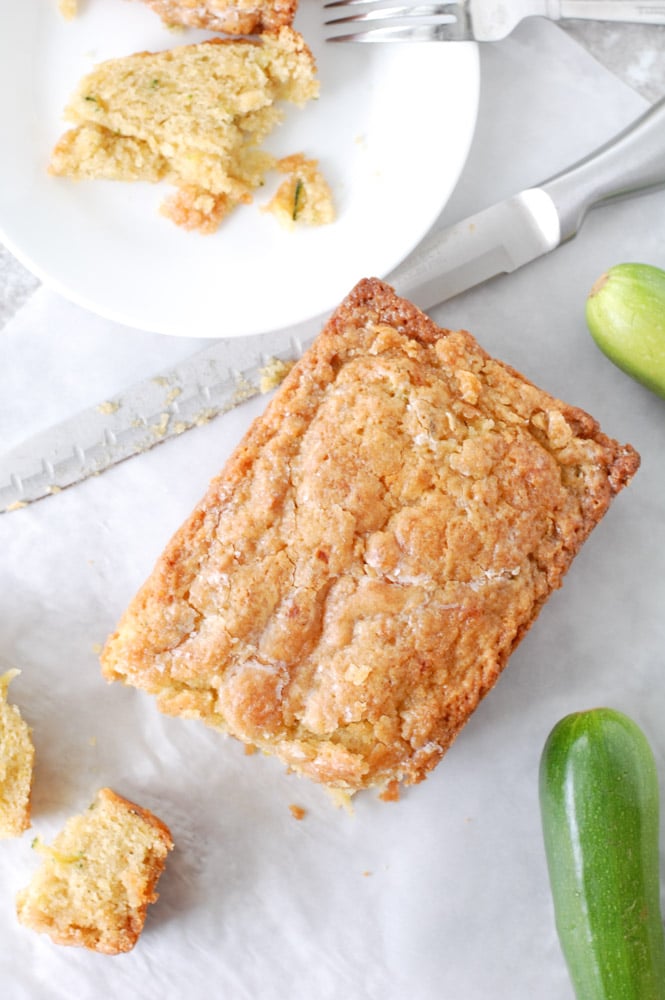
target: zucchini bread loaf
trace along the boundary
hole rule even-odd
[[[310,350],[296,364],[189,518],[174,536],[102,651],[103,674],[151,692],[164,712],[202,720],[281,758],[290,768],[333,787],[353,791],[375,784],[390,797],[399,782],[418,783],[443,756],[569,567],[580,546],[639,466],[636,451],[605,436],[590,415],[552,397],[482,350],[468,332],[442,329],[381,281],[363,280],[335,313]]]
[[[292,24],[297,9],[297,0],[144,0],[168,25],[190,26],[233,34],[241,34],[245,35],[272,30]]]
[[[79,180],[166,181],[176,186],[177,193],[165,202],[163,210],[177,224],[211,233],[234,206],[252,201],[253,191],[263,183],[266,172],[278,163],[261,145],[284,116],[282,101],[301,107],[320,93],[314,58],[300,35],[289,27],[249,40],[216,39],[159,52],[143,52],[103,62],[82,79],[64,114],[74,126],[57,141],[48,167],[51,174]]]

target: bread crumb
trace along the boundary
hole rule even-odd
[[[109,401],[105,401],[100,403],[97,407],[97,411],[102,414],[107,415],[113,414],[119,410],[120,406],[119,402]]]
[[[151,426],[151,431],[155,437],[164,437],[166,434],[170,417],[170,413],[166,412],[160,415],[160,419],[158,423]]]
[[[350,815],[354,815],[353,800],[353,793],[343,788],[327,786],[327,791],[334,804],[338,808],[342,808]]]
[[[276,165],[279,171],[288,175],[286,180],[281,184],[273,198],[263,207],[264,211],[272,213],[285,228],[294,229],[298,224],[313,225],[325,225],[334,221],[335,214],[331,190],[327,182],[319,170],[317,160],[307,160],[301,152],[279,160]]]
[[[306,815],[306,811],[303,807],[296,804],[290,804],[289,809],[292,815],[295,819],[300,821],[304,819]]]
[[[75,18],[78,12],[78,4],[77,0],[59,0],[58,6],[59,11],[66,20],[71,20]]]
[[[17,500],[8,505],[5,509],[5,512],[9,512],[19,510],[24,508],[28,506],[26,501]]]
[[[197,426],[202,426],[210,422],[217,414],[215,410],[211,409],[203,410],[195,417],[194,424]]]
[[[243,376],[238,381],[234,392],[232,405],[237,405],[237,404],[248,400],[256,396],[259,391],[259,389]]]
[[[400,797],[399,784],[397,780],[390,780],[387,784],[379,796],[379,800],[386,802],[398,802]]]
[[[205,235],[215,233],[228,213],[239,204],[252,202],[249,193],[234,201],[226,194],[213,195],[204,189],[193,185],[183,185],[163,202],[160,209],[162,215],[184,229],[198,232]]]
[[[262,394],[267,393],[281,384],[283,380],[294,365],[295,361],[284,361],[273,357],[260,369],[260,380],[259,387]]]

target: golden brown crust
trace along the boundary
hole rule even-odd
[[[351,790],[398,781],[418,783],[440,759],[483,696],[495,683],[509,656],[564,575],[581,544],[638,467],[638,454],[605,436],[590,415],[555,399],[482,350],[467,332],[443,330],[380,281],[363,280],[340,307],[314,345],[291,371],[263,415],[255,422],[198,507],[174,537],[106,645],[102,658],[104,675],[155,693],[161,710],[203,720],[280,757],[292,768],[326,784]]]
[[[297,9],[297,0],[144,0],[162,19],[168,25],[193,27],[239,35],[246,35],[278,29],[292,24]]]
[[[153,829],[154,835],[164,844],[164,855],[173,848],[173,839],[169,828],[163,821],[148,809],[120,795],[108,787],[104,787],[97,792],[97,800],[116,812],[120,816],[124,812],[137,817]]]

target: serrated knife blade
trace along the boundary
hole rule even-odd
[[[283,346],[274,356],[258,358],[249,364],[237,363],[240,346],[232,340],[217,341],[183,361],[30,438],[0,457],[0,512],[14,510],[82,480],[206,421],[262,391],[262,383],[275,365],[296,359],[326,320],[322,316],[283,333]],[[562,173],[451,226],[432,233],[386,280],[424,311],[498,275],[510,272],[549,252],[576,234],[589,208],[607,201],[665,185],[665,101],[659,102],[615,138]]]

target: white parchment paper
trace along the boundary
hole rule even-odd
[[[603,703],[626,711],[643,727],[653,746],[665,787],[665,572],[665,403],[623,375],[600,354],[586,331],[583,309],[588,288],[606,267],[626,259],[665,265],[665,193],[656,193],[593,211],[575,240],[510,277],[503,277],[432,311],[443,325],[468,327],[486,348],[550,391],[594,413],[607,433],[632,443],[642,454],[642,468],[580,553],[561,591],[553,596],[503,676],[434,774],[390,805],[368,793],[357,796],[353,816],[335,808],[323,790],[198,724],[162,717],[147,695],[102,680],[96,652],[161,550],[265,402],[262,398],[51,498],[0,518],[0,662],[23,671],[10,690],[34,730],[36,749],[32,832],[0,844],[0,988],[4,998],[196,1000],[213,996],[233,1000],[571,1000],[572,994],[556,937],[541,839],[537,794],[537,764],[547,734],[562,714]],[[534,21],[505,42],[482,49],[482,97],[476,138],[466,169],[444,217],[451,222],[550,175],[611,136],[645,108],[645,102],[598,65],[553,25]],[[17,924],[13,897],[40,861],[29,846],[35,834],[49,841],[69,816],[84,809],[104,784],[155,811],[171,828],[176,844],[137,948],[126,956],[105,957],[59,946]],[[197,343],[147,335],[106,323],[40,289],[0,336],[0,435],[4,447],[194,351]],[[434,128],[438,101],[454,100],[454,94],[430,95]],[[288,805],[302,805],[306,818],[294,820]]]

